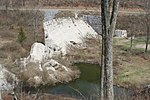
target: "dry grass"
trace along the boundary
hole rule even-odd
[[[30,51],[31,46],[35,41],[34,39],[35,35],[33,33],[33,24],[34,20],[33,19],[33,15],[36,13],[33,11],[8,11],[8,16],[10,17],[6,17],[6,12],[1,10],[0,13],[1,14],[0,19],[0,30],[1,28],[0,35],[0,42],[1,40],[0,47],[0,62],[2,63],[9,59],[13,61],[21,57],[25,57],[27,56],[29,51]],[[44,42],[44,35],[42,26],[43,24],[43,16],[42,12],[38,12],[40,11],[36,12],[37,16],[37,33],[37,37],[36,37],[38,42]],[[18,34],[20,27],[22,27],[24,31],[27,38],[26,39],[23,44],[23,46],[20,45],[17,40]]]
[[[120,65],[120,69],[116,76],[115,75],[115,79],[116,83],[121,84],[125,86],[134,86],[134,85],[138,87],[140,87],[140,85],[148,84],[150,81],[149,76],[150,78],[150,67],[149,69],[150,65],[149,67],[150,63],[150,60],[147,60],[143,58],[140,56],[127,56],[126,59],[126,61],[122,61],[122,65]]]
[[[133,48],[133,50],[129,50],[130,45],[130,41],[126,41],[125,39],[117,41],[114,45],[115,47],[115,51],[114,53],[115,59],[119,59],[120,64],[118,65],[120,66],[114,66],[116,67],[115,70],[117,70],[117,73],[115,73],[115,83],[118,84],[128,87],[130,86],[141,87],[144,85],[149,83],[150,81],[149,76],[150,78],[150,58],[149,53],[145,54],[143,51],[144,51],[144,49],[142,50],[137,48]],[[139,44],[144,42],[138,42]]]
[[[0,63],[5,65],[9,71],[13,72],[14,73],[20,77],[19,70],[20,72],[20,68],[14,64],[14,61],[23,57],[27,57],[29,53],[31,46],[34,42],[33,25],[33,16],[35,12],[33,11],[8,11],[8,15],[9,17],[7,18],[5,13],[6,12],[1,10],[0,13],[0,49]],[[42,26],[43,24],[43,16],[42,12],[37,12],[37,21],[38,19],[37,26],[37,31],[36,29],[38,36],[37,34],[37,39],[39,42],[43,42],[44,40],[44,35]],[[27,38],[26,39],[23,44],[23,46],[20,45],[17,40],[18,34],[20,27],[22,27],[24,31]]]
[[[1,30],[0,32],[0,36],[3,40],[4,38],[8,40],[11,38],[12,39],[16,38],[15,35],[15,33],[11,32],[8,30]]]
[[[73,12],[69,11],[60,11],[62,12],[58,12],[55,16],[54,18],[57,18],[55,19],[60,18],[64,18],[62,17],[67,18],[65,17],[69,18],[68,17],[74,18],[75,16],[75,14]]]
[[[60,95],[56,95],[45,93],[29,94],[27,94],[23,92],[22,94],[18,93],[17,92],[17,97],[18,95],[19,99],[24,100],[79,100],[71,97],[68,97]]]
[[[11,43],[7,43],[0,48],[0,52],[1,58],[8,59],[12,59],[10,60],[14,61],[19,58],[26,56],[27,52],[22,46],[21,48],[21,45],[19,43],[15,42],[9,42]]]
[[[25,3],[25,5],[23,6],[28,7],[38,6],[43,7],[80,7],[80,6],[89,8],[90,7],[99,7],[100,3],[100,0],[39,0],[39,2],[37,1],[30,0],[26,0]],[[142,0],[131,0],[133,1],[129,0],[121,0],[121,4],[120,2],[121,7],[126,8],[143,8],[144,5]],[[12,6],[15,7],[15,6],[22,7],[22,3],[15,2],[11,2],[13,3]],[[4,5],[6,3],[2,1],[2,3],[0,5]]]
[[[84,44],[80,46],[81,45],[77,46],[79,45],[73,46],[69,45],[68,48],[69,50],[67,51],[69,51],[67,55],[66,55],[68,59],[72,61],[73,62],[87,62],[92,63],[94,62],[98,63],[100,59],[99,60],[100,56],[101,51],[100,53],[101,44],[100,46],[99,42],[98,37],[95,38],[94,37],[90,38],[85,38],[82,40],[86,43]]]
[[[133,34],[133,36],[138,36],[145,35],[147,28],[146,30],[146,26],[145,15],[141,14],[137,15],[120,15],[122,14],[118,15],[118,18],[116,26],[117,29],[121,29],[125,30],[123,29],[127,30],[128,34],[128,36],[132,36],[130,35]],[[149,21],[150,23],[150,20]]]

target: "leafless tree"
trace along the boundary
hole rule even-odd
[[[106,99],[107,100],[114,100],[113,83],[113,62],[112,64],[113,59],[112,46],[113,40],[113,36],[115,29],[116,23],[118,12],[119,4],[120,0],[113,0],[113,2],[110,0],[101,0],[101,9],[102,25],[102,51],[103,55],[102,53],[101,72],[101,79],[100,92],[101,90],[100,95],[100,99],[102,100]],[[112,10],[111,8],[112,6]]]
[[[27,0],[22,0],[22,6],[25,6],[25,1]]]
[[[37,33],[38,28],[39,20],[41,16],[39,15],[40,13],[39,9],[38,11],[39,7],[36,3],[37,1],[33,1],[31,2],[33,6],[33,7],[31,11],[31,12],[33,16],[32,23],[33,27],[34,41],[37,42],[38,40],[38,31]],[[35,8],[36,6],[36,10],[34,10]],[[38,2],[39,2],[40,1],[38,1]]]
[[[8,24],[8,9],[10,1],[9,0],[5,0],[4,2],[5,8],[6,20],[7,26]]]
[[[146,39],[145,44],[146,42],[145,52],[149,51],[148,50],[149,43],[150,39],[150,0],[145,0],[145,5],[144,9],[146,13],[145,16],[146,32]]]
[[[33,13],[33,27],[34,37],[34,41],[37,42],[37,26],[38,22],[37,24],[38,18],[36,17],[38,17],[37,13],[38,15],[38,11],[37,11]]]

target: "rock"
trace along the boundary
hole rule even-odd
[[[42,61],[45,57],[46,56],[45,53],[45,46],[41,43],[34,43],[31,48],[30,54],[28,58],[29,58],[31,62]]]
[[[31,62],[41,62],[46,59],[53,57],[51,56],[60,55],[65,55],[69,50],[67,49],[68,45],[72,45],[81,46],[82,42],[82,38],[87,36],[90,37],[92,36],[96,36],[98,34],[93,30],[94,29],[82,20],[81,19],[67,18],[61,18],[59,19],[55,19],[48,21],[44,22],[43,27],[44,25],[45,41],[45,45],[41,43],[37,43],[37,42],[32,45],[31,49],[30,54],[27,59]]]
[[[91,26],[86,23],[81,19],[67,18],[58,18],[60,19],[55,19],[48,21],[44,22],[43,27],[44,25],[45,39],[45,46],[50,48],[54,53],[57,53],[61,54],[61,52],[64,56],[67,52],[67,46],[68,44],[71,45],[79,44],[83,42],[82,39],[82,38],[87,36],[88,35],[97,35],[97,34],[93,29]]]
[[[127,30],[115,30],[114,37],[125,38],[127,38]]]
[[[16,76],[12,73],[7,70],[4,66],[0,64],[0,90],[9,90],[13,89],[14,85],[15,80],[17,83],[18,80]]]
[[[74,79],[73,77],[77,74],[76,71],[72,71],[71,69],[66,67],[63,65],[52,59],[50,60],[44,64],[44,68],[45,68],[49,69],[47,71],[48,75],[50,75],[52,79],[50,80],[55,80],[54,84],[55,83],[57,83],[61,82],[59,83],[68,82]],[[53,74],[51,71],[53,68]]]
[[[73,71],[69,68],[63,65],[52,59],[48,60],[44,61],[46,62],[42,62],[41,66],[42,70],[38,70],[41,68],[37,65],[41,65],[37,62],[32,62],[28,63],[24,70],[22,72],[23,78],[26,79],[29,84],[36,87],[36,86],[49,84],[49,85],[53,84],[53,85],[57,83],[61,83],[65,82],[65,83],[70,81],[74,79],[74,78],[78,78],[79,72],[77,71]]]
[[[31,87],[32,86],[36,86],[34,87],[41,85],[42,83],[42,77],[40,76],[33,76],[35,77],[30,77],[28,80],[28,81]]]

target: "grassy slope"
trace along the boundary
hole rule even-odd
[[[138,48],[136,48],[136,45],[140,44],[144,44],[144,39],[143,37],[141,38],[137,38],[132,42],[134,43],[133,46],[132,50],[129,50],[130,46],[130,40],[126,41],[128,40],[123,39],[118,41],[114,44],[115,50],[114,56],[118,56],[114,58],[118,58],[120,62],[119,66],[114,66],[118,68],[116,75],[115,73],[115,78],[114,78],[116,83],[121,85],[128,86],[134,86],[139,87],[146,84],[149,84],[150,80],[149,78],[150,76],[150,51],[147,52],[149,53],[144,53],[144,49]],[[118,52],[122,51],[122,53],[121,54]]]

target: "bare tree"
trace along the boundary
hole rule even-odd
[[[40,13],[39,8],[40,7],[35,5],[37,4],[35,2],[32,2],[32,6],[33,4],[34,6],[33,8],[32,8],[31,12],[33,16],[32,23],[33,27],[34,41],[37,42],[38,40],[38,34],[37,29],[38,31],[39,20],[40,20],[42,16],[40,16],[41,12]],[[38,10],[34,10],[35,8],[34,7],[36,6],[36,9]]]
[[[4,2],[5,8],[6,19],[6,23],[8,26],[8,10],[9,4],[9,0],[5,0]]]
[[[38,11],[36,11],[33,15],[33,27],[34,37],[34,41],[37,42],[37,25],[38,23],[37,24],[38,18],[36,17],[38,17],[37,13],[38,15]]]
[[[99,99],[104,100],[104,99],[108,100],[112,100],[114,99],[113,86],[113,55],[112,50],[113,36],[115,29],[116,23],[118,12],[119,4],[120,0],[113,0],[113,2],[110,1],[112,0],[101,0],[101,9],[102,25],[102,51],[103,55],[102,53],[101,72],[101,81],[100,92],[101,90],[100,94],[101,98]],[[112,11],[111,9],[112,6]]]
[[[22,0],[22,4],[21,2],[22,6],[25,6],[25,1],[27,0]]]
[[[7,13],[9,5],[9,0],[5,0],[5,7],[6,13]]]
[[[146,39],[145,44],[146,42],[145,52],[149,51],[148,50],[148,47],[150,39],[150,20],[149,22],[150,18],[150,0],[145,0],[145,8],[144,9],[146,13],[145,16],[146,32]]]

